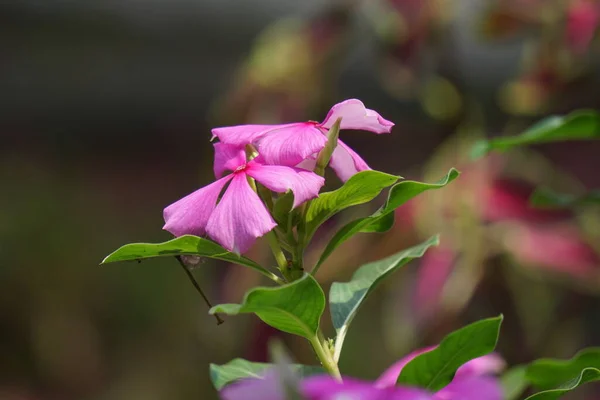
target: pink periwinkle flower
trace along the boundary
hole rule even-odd
[[[341,383],[327,375],[312,376],[300,381],[296,390],[307,400],[334,400],[341,399],[364,400],[501,400],[503,395],[499,382],[491,375],[498,373],[504,368],[505,364],[501,357],[496,354],[491,354],[472,360],[460,367],[451,383],[436,393],[431,393],[419,388],[399,386],[395,385],[403,367],[416,356],[432,350],[434,347],[414,351],[394,364],[375,382],[367,382],[345,377]],[[222,400],[244,400],[248,399],[275,400],[285,400],[285,389],[275,370],[270,370],[265,374],[264,379],[258,379],[252,378],[241,380],[226,387],[220,393]]]
[[[421,389],[406,387],[377,388],[372,383],[349,378],[344,378],[343,382],[338,382],[327,374],[309,377],[298,383],[296,390],[306,400],[336,400],[340,399],[357,400],[433,400],[430,393]],[[286,391],[283,383],[275,370],[269,370],[262,379],[250,378],[241,380],[226,387],[220,393],[222,400],[287,400]]]
[[[340,129],[367,130],[378,134],[390,132],[394,124],[371,109],[367,109],[361,101],[356,99],[350,99],[334,105],[321,123],[313,121],[275,125],[243,125],[228,127],[214,128],[212,132],[221,142],[237,146],[252,144],[258,147],[260,153],[266,164],[296,166],[306,160],[310,161],[326,145],[328,132],[338,118],[341,118]],[[341,180],[345,181],[358,172],[370,169],[366,162],[346,144],[339,140],[331,158],[330,165]]]
[[[218,180],[194,192],[165,208],[163,213],[165,224],[163,228],[176,236],[191,234],[200,236],[207,235],[227,249],[237,253],[242,253],[248,250],[257,238],[270,231],[277,225],[255,191],[249,186],[248,179],[253,178],[272,191],[280,194],[291,190],[294,195],[294,208],[307,200],[317,197],[324,182],[323,178],[309,171],[293,167],[263,164],[260,157],[247,162],[244,148],[222,143],[216,143],[214,170]],[[232,171],[230,175],[220,178],[225,171]],[[220,199],[220,194],[229,182],[229,185]]]

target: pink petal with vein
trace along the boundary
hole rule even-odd
[[[298,123],[286,127],[282,129],[275,130],[261,137],[257,142],[258,148],[261,155],[267,164],[294,166],[321,150],[325,146],[327,139],[323,132],[313,123]]]
[[[276,224],[256,193],[250,187],[245,173],[235,173],[232,181],[207,223],[206,230],[209,236],[230,251],[240,254],[248,250],[257,238],[262,236],[274,228]]]
[[[165,223],[163,228],[176,236],[191,234],[199,236],[204,235],[207,223],[212,213],[215,208],[218,197],[226,183],[232,178],[228,176],[212,183],[190,194],[165,208],[163,212]]]
[[[364,130],[376,133],[390,133],[394,123],[385,119],[379,114],[373,110],[367,109],[361,101],[357,99],[349,99],[334,105],[329,112],[321,125],[326,128],[330,128],[338,118],[342,118],[340,128],[343,129]]]
[[[358,172],[371,169],[361,157],[348,146],[340,140],[338,140],[338,144],[333,153],[329,164],[331,168],[333,168],[339,178],[345,182],[352,176]]]
[[[213,137],[217,137],[221,142],[234,145],[241,146],[252,143],[264,135],[275,130],[289,127],[297,124],[296,122],[291,124],[267,125],[258,125],[254,124],[246,125],[241,125],[226,127],[213,128],[212,131]]]
[[[225,171],[233,171],[246,163],[246,156],[244,147],[222,143],[215,143],[214,146],[215,151],[214,166],[215,177],[220,178]]]
[[[319,176],[315,173],[297,168],[283,166],[263,165],[251,161],[245,173],[254,178],[259,182],[269,189],[275,192],[282,193],[292,190],[294,194],[294,208],[310,199],[317,197],[320,189],[324,184],[324,178]]]

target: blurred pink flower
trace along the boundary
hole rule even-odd
[[[600,22],[600,7],[597,1],[589,0],[573,0],[570,5],[567,12],[566,40],[569,46],[574,52],[579,53],[585,52],[593,38],[596,30]]]
[[[600,260],[597,254],[582,239],[575,228],[567,226],[540,226],[520,224],[509,228],[504,235],[504,246],[519,262],[569,274],[579,278],[586,278],[598,272],[600,265]]]
[[[260,157],[247,162],[244,148],[218,142],[215,146],[215,173],[219,178],[227,169],[232,173],[198,190],[165,208],[163,213],[165,222],[164,229],[178,236],[187,234],[202,235],[206,234],[227,249],[237,253],[245,253],[257,238],[272,230],[277,225],[263,203],[248,183],[248,178],[253,178],[274,192],[282,193],[291,190],[294,194],[294,207],[316,196],[324,183],[323,178],[309,171],[285,166],[265,165],[260,162]],[[219,202],[219,196],[228,182],[231,182]]]
[[[328,375],[309,376],[298,383],[297,390],[308,400],[333,400],[337,399],[378,400],[477,400],[481,399],[490,400],[502,400],[502,390],[497,379],[491,375],[498,373],[504,368],[505,364],[501,357],[495,354],[491,354],[472,360],[460,367],[451,383],[436,393],[432,393],[423,389],[396,385],[397,379],[403,367],[415,357],[434,348],[432,347],[413,352],[389,368],[375,383],[363,381],[345,377],[341,383]],[[221,397],[225,400],[245,400],[249,399],[274,400],[283,400],[287,397],[284,384],[278,375],[278,370],[272,369],[267,371],[262,379],[253,378],[243,379],[224,388],[220,393]]]
[[[441,299],[443,289],[453,270],[456,254],[452,248],[443,246],[430,248],[421,259],[420,265],[418,271],[418,275],[413,303],[418,316],[425,319],[429,318],[436,311]]]
[[[214,128],[211,133],[223,143],[238,146],[253,144],[257,146],[265,164],[296,166],[303,161],[313,157],[324,147],[327,141],[327,133],[337,119],[341,117],[341,129],[365,130],[380,134],[390,132],[394,124],[380,116],[377,112],[366,108],[360,100],[350,99],[337,104],[332,107],[323,122],[319,123],[313,121],[275,125],[243,125],[228,127]],[[331,158],[330,165],[344,182],[357,172],[370,169],[364,160],[348,146],[339,140],[338,144]]]

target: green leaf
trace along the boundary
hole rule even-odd
[[[248,258],[228,251],[216,243],[206,239],[190,235],[185,235],[166,242],[154,244],[148,243],[136,243],[124,245],[106,257],[101,264],[105,264],[114,262],[140,260],[149,258],[171,256],[191,255],[216,259],[239,264],[250,267],[271,278],[277,280],[276,276],[252,260]]]
[[[353,175],[342,187],[334,191],[322,193],[308,205],[303,230],[306,239],[303,243],[307,243],[320,225],[334,215],[344,209],[356,205],[362,204],[370,201],[374,198],[384,189],[395,183],[399,177],[372,170],[366,170]]]
[[[505,151],[514,147],[560,141],[573,140],[582,140],[600,138],[600,114],[592,110],[579,110],[564,116],[552,116],[544,119],[535,124],[518,136],[506,137],[500,137],[488,140],[483,140],[475,144],[472,150],[471,154],[473,158],[478,158],[494,150],[501,151]]]
[[[294,196],[292,191],[288,191],[277,199],[274,203],[273,212],[273,217],[278,224],[284,229],[287,229],[287,225],[290,214],[292,210],[294,200]]]
[[[530,364],[527,369],[527,378],[533,385],[539,389],[548,389],[557,387],[560,384],[578,377],[582,370],[589,367],[593,368],[600,369],[600,347],[583,349],[569,360],[545,359],[538,360]]]
[[[434,392],[440,390],[450,382],[459,367],[471,360],[487,354],[493,351],[496,345],[503,318],[501,314],[499,317],[484,319],[466,326],[447,335],[435,349],[414,358],[403,368],[397,382],[401,385],[418,386]]]
[[[274,367],[274,364],[266,363],[261,363],[251,362],[240,358],[236,358],[227,363],[222,365],[210,364],[210,377],[215,389],[220,390],[225,386],[240,379],[249,378],[262,378],[264,373],[269,369]],[[304,377],[312,375],[323,374],[326,372],[321,367],[296,364],[292,364],[288,366],[294,373],[300,377]]]
[[[312,276],[307,274],[300,279],[289,284],[273,288],[256,288],[247,292],[242,304],[224,304],[215,306],[208,312],[212,314],[219,313],[231,315],[236,315],[242,313],[254,313],[267,324],[282,331],[304,337],[310,340],[314,338],[318,330],[320,318],[325,308],[325,297],[321,288]]]
[[[388,230],[393,226],[394,220],[394,210],[411,199],[424,192],[429,190],[442,188],[451,182],[459,176],[459,171],[452,169],[441,179],[435,183],[425,183],[413,181],[402,181],[394,185],[390,190],[386,203],[377,211],[373,215],[353,221],[341,228],[329,242],[315,267],[316,271],[324,261],[344,242],[357,233],[362,232],[384,232]]]
[[[600,204],[600,190],[594,190],[579,196],[567,194],[557,193],[546,188],[537,188],[532,195],[530,199],[530,202],[533,206],[541,208],[562,208],[575,207],[590,204]]]
[[[527,400],[552,400],[560,398],[563,395],[586,383],[600,381],[600,369],[594,368],[584,368],[578,376],[567,382],[555,389],[546,390],[527,397]]]
[[[334,358],[338,361],[344,341],[350,324],[354,318],[363,302],[375,287],[386,277],[415,258],[422,256],[428,248],[439,244],[439,238],[435,236],[420,244],[378,261],[363,265],[353,275],[351,281],[343,283],[335,282],[331,285],[329,300],[332,319],[337,335],[335,343]]]
[[[526,378],[526,366],[520,365],[521,366],[516,366],[510,369],[503,374],[501,378],[501,384],[503,389],[504,395],[504,400],[517,400],[525,390],[528,386],[528,382]]]

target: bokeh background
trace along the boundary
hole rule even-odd
[[[321,120],[333,103],[355,97],[397,124],[390,136],[346,131],[342,137],[376,169],[420,180],[435,181],[454,165],[464,173],[451,187],[416,199],[398,210],[396,226],[387,234],[358,236],[344,245],[319,272],[323,283],[348,278],[359,264],[388,255],[440,231],[443,245],[396,274],[371,296],[349,334],[340,367],[345,374],[368,379],[378,376],[385,367],[414,348],[435,343],[449,331],[473,320],[505,313],[499,350],[511,366],[544,356],[569,357],[584,346],[600,345],[600,214],[592,205],[570,210],[535,210],[527,201],[533,187],[541,185],[576,194],[600,186],[600,144],[586,142],[545,145],[471,161],[469,152],[473,142],[481,137],[516,134],[545,115],[599,107],[600,2],[593,0],[243,0],[88,0],[23,0],[0,3],[0,184],[0,400],[83,399],[217,399],[208,379],[209,362],[223,363],[240,356],[256,361],[267,360],[267,339],[276,334],[251,316],[229,318],[218,327],[175,259],[98,266],[103,257],[124,243],[168,241],[170,235],[162,230],[162,208],[212,179],[210,127],[243,123]],[[239,301],[248,287],[265,282],[241,267],[206,260],[193,271],[214,303]],[[376,208],[376,204],[341,214],[322,230],[309,261],[341,223]],[[300,362],[314,363],[308,346],[299,339],[284,337],[286,343]],[[262,241],[249,254],[258,261],[273,263]],[[572,399],[594,398],[593,387],[573,393]]]

